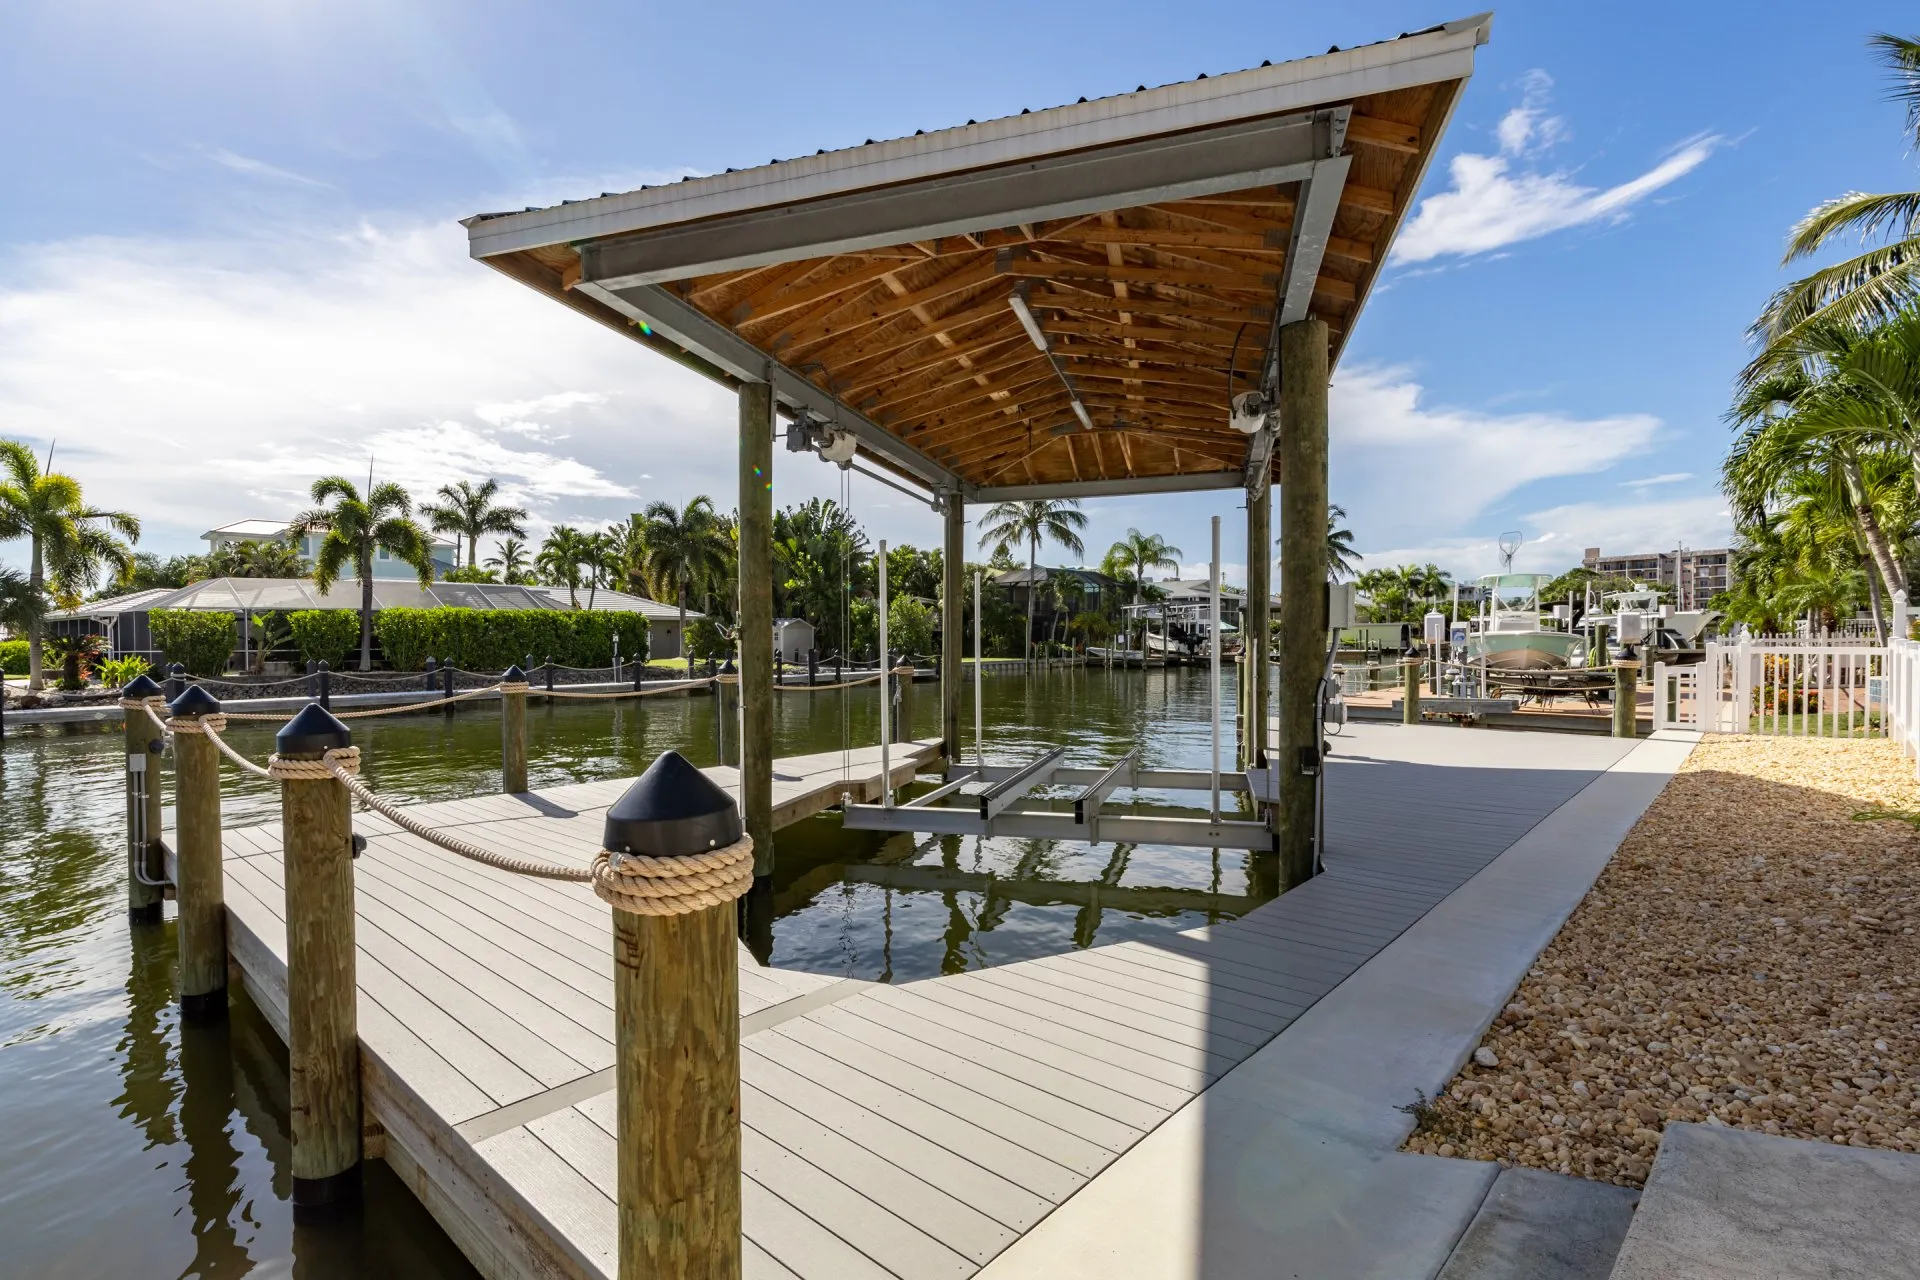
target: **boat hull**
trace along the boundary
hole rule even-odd
[[[1581,637],[1569,633],[1540,631],[1475,635],[1467,643],[1467,659],[1474,664],[1484,660],[1487,666],[1507,670],[1531,670],[1565,668],[1579,665],[1584,653],[1584,643]]]

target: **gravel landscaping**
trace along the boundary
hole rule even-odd
[[[1667,1121],[1719,1123],[1776,1134],[1909,1152],[1920,1151],[1920,801],[1913,763],[1888,741],[1708,737],[1634,828],[1567,924],[1535,963],[1466,1066],[1439,1098],[1410,1105],[1418,1120],[1408,1151],[1491,1160],[1637,1186],[1645,1180]]]

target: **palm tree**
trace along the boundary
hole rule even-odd
[[[1358,561],[1365,559],[1352,547],[1353,536],[1350,530],[1340,527],[1347,514],[1343,507],[1337,504],[1329,504],[1326,554],[1331,581],[1339,582],[1343,577],[1353,577],[1358,571]]]
[[[427,534],[412,517],[412,501],[403,487],[391,481],[372,486],[364,499],[354,484],[342,476],[328,476],[314,482],[309,495],[317,506],[292,520],[289,532],[296,535],[323,533],[311,575],[317,587],[324,593],[348,571],[357,577],[361,586],[360,671],[371,670],[374,567],[376,553],[382,551],[413,568],[423,589],[432,582],[435,570]]]
[[[696,591],[704,591],[726,579],[735,553],[733,535],[727,521],[717,513],[710,498],[701,494],[679,509],[664,501],[651,502],[642,513],[646,526],[642,566],[657,595],[670,591],[678,602],[680,631],[684,643],[689,596]]]
[[[619,540],[609,532],[602,531],[583,536],[582,563],[589,571],[589,611],[593,608],[598,588],[610,585],[621,564]]]
[[[438,491],[441,502],[421,506],[420,514],[428,520],[434,532],[453,533],[466,539],[466,565],[476,565],[478,537],[489,534],[525,537],[521,522],[528,518],[528,512],[522,508],[495,504],[494,500],[499,491],[499,483],[490,477],[477,486],[466,480],[441,486]]]
[[[49,603],[44,593],[33,589],[26,574],[10,567],[0,566],[0,627],[15,635],[29,630],[34,623],[44,618],[49,609]]]
[[[1857,232],[1862,238],[1885,237],[1882,244],[1791,283],[1775,294],[1749,332],[1760,351],[1743,376],[1751,383],[1777,368],[1794,337],[1808,324],[1837,323],[1860,329],[1894,315],[1920,294],[1920,194],[1919,190],[1889,193],[1850,192],[1827,201],[1810,211],[1791,231],[1784,262],[1791,263],[1815,254],[1839,237]],[[1883,33],[1871,37],[1868,44],[1892,79],[1890,97],[1904,107],[1909,141],[1920,147],[1920,40]]]
[[[110,566],[120,575],[132,570],[131,544],[140,537],[140,521],[132,514],[87,507],[79,483],[70,476],[43,470],[29,448],[21,442],[0,439],[0,540],[29,539],[28,592],[35,597],[43,596],[49,583],[72,596],[91,586],[103,566]],[[41,689],[44,618],[28,618],[29,689]]]
[[[1035,603],[1038,594],[1037,554],[1043,538],[1049,538],[1077,555],[1084,555],[1084,546],[1078,531],[1086,527],[1087,517],[1079,509],[1078,500],[1037,499],[999,503],[989,509],[983,518],[980,545],[983,550],[1005,551],[1010,555],[1013,547],[1023,544],[1028,548],[1027,609],[1024,657],[1030,662]]]
[[[499,570],[502,581],[509,584],[526,585],[529,579],[532,563],[523,540],[518,537],[505,537],[498,545],[499,555],[487,559],[484,563],[485,567]]]
[[[283,540],[259,541],[248,539],[218,547],[206,557],[209,574],[214,577],[287,578],[306,576],[309,569],[298,551],[290,542]]]
[[[570,607],[578,609],[577,589],[581,582],[580,570],[588,555],[588,537],[571,526],[561,525],[554,528],[543,542],[535,564],[551,585],[568,587]]]
[[[1158,569],[1176,573],[1180,570],[1179,556],[1183,554],[1180,548],[1171,545],[1159,534],[1144,534],[1130,527],[1124,538],[1111,545],[1104,562],[1121,570],[1117,575],[1132,579],[1135,606],[1141,602],[1140,588],[1148,572]]]

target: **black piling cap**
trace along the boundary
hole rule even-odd
[[[518,664],[513,664],[500,677],[500,683],[527,683],[527,676]]]
[[[720,670],[722,674],[736,674],[737,672],[732,656],[729,654]]]
[[[605,819],[603,846],[609,852],[644,854],[659,857],[680,857],[736,844],[743,834],[742,821],[732,796],[694,767],[680,753],[670,750],[662,753],[610,808]]]
[[[121,697],[127,700],[143,700],[164,695],[163,687],[144,673],[131,680],[122,690]]]
[[[220,702],[199,685],[189,685],[185,691],[169,703],[169,711],[172,716],[181,718],[206,716],[220,713],[222,709]]]
[[[319,754],[331,749],[343,749],[352,745],[351,734],[346,725],[317,703],[309,703],[277,732],[275,743],[276,752],[281,755]]]

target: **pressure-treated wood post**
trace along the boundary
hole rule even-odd
[[[528,787],[527,764],[527,719],[528,683],[524,672],[516,665],[511,667],[501,676],[503,792],[511,794],[525,792]]]
[[[1402,659],[1403,695],[1403,725],[1417,725],[1422,722],[1420,705],[1422,664],[1410,655]]]
[[[940,662],[941,728],[944,755],[949,765],[958,765],[961,751],[961,721],[963,686],[963,659],[966,537],[964,505],[958,493],[953,491],[946,498],[943,562],[943,612]]]
[[[903,656],[895,671],[896,718],[894,722],[894,742],[904,743],[912,739],[914,722],[912,711],[916,669]]]
[[[157,868],[153,853],[163,831],[162,756],[164,737],[145,707],[158,712],[165,706],[161,685],[143,674],[124,687],[121,697],[125,734],[128,904],[129,921],[136,924],[157,924],[161,922],[163,893]]]
[[[1623,661],[1614,664],[1614,681],[1612,737],[1634,739],[1638,734],[1637,712],[1637,693],[1639,662]]]
[[[353,845],[349,792],[341,781],[311,768],[328,751],[345,751],[352,745],[348,728],[318,704],[309,704],[279,731],[270,770],[281,782],[283,828],[292,1189],[295,1212],[352,1200],[358,1195],[362,1129],[358,1038]]]
[[[741,801],[747,833],[753,840],[756,875],[771,875],[774,863],[772,816],[773,723],[772,492],[774,401],[771,385],[746,382],[739,390],[739,607],[740,695],[742,700]]]
[[[1270,524],[1271,486],[1265,475],[1248,488],[1248,587],[1242,619],[1242,663],[1248,669],[1242,686],[1247,692],[1244,741],[1246,758],[1250,766],[1266,766],[1269,757],[1269,653],[1270,635],[1272,541]]]
[[[175,746],[176,863],[175,878],[180,1005],[183,1020],[219,1021],[227,1016],[227,960],[219,752],[207,733],[225,727],[220,704],[199,685],[190,686],[168,705]]]
[[[595,890],[613,906],[615,981],[618,1280],[663,1280],[667,1277],[737,1280],[741,1273],[741,1172],[738,968],[734,899],[752,884],[750,854],[733,798],[671,750],[659,757],[607,813],[603,843],[607,857]],[[693,856],[735,862],[710,872],[721,882],[707,899],[677,904],[649,898],[624,877],[645,875],[639,857],[668,862]],[[655,888],[686,877],[655,876]],[[653,914],[682,906],[683,914]]]
[[[1280,328],[1280,418],[1278,448],[1281,459],[1281,605],[1278,749],[1272,761],[1278,781],[1276,808],[1280,880],[1283,891],[1303,883],[1313,875],[1317,775],[1320,768],[1321,742],[1317,710],[1326,625],[1325,613],[1328,435],[1328,332],[1324,321],[1311,317]]]

